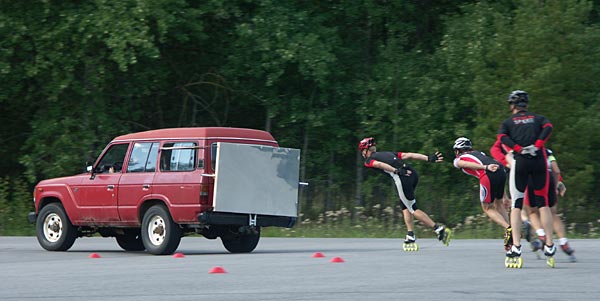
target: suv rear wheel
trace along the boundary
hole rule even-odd
[[[45,206],[40,210],[36,223],[36,234],[38,241],[43,248],[50,251],[65,251],[72,247],[77,237],[77,230],[71,223],[62,205],[58,203],[52,203]]]
[[[167,209],[163,206],[159,205],[155,205],[147,210],[143,218],[141,234],[144,247],[149,253],[157,255],[165,255],[172,254],[177,248],[181,240],[182,232],[178,224],[174,222]]]

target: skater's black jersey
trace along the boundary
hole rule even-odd
[[[548,139],[552,131],[552,125],[546,117],[527,111],[519,111],[504,121],[502,124],[498,135],[502,142],[502,143],[514,150],[516,144],[522,147],[535,144],[539,140],[545,143]]]
[[[373,152],[370,157],[365,159],[365,166],[368,167],[373,168],[374,161],[382,162],[390,165],[395,168],[402,168],[407,170],[411,170],[411,172],[415,172],[415,170],[401,159],[402,152]],[[379,171],[385,173],[383,170],[379,169]]]

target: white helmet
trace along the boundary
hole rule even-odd
[[[464,137],[461,137],[456,139],[453,147],[456,150],[468,150],[472,149],[472,143],[468,138]]]

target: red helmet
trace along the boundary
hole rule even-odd
[[[361,151],[365,149],[367,149],[372,146],[376,146],[376,144],[375,139],[371,137],[368,137],[363,139],[359,142],[358,149]]]

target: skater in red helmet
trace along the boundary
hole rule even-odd
[[[418,181],[418,174],[414,168],[406,164],[404,160],[420,160],[434,163],[443,161],[443,156],[439,152],[429,155],[405,152],[377,152],[375,138],[369,137],[360,141],[358,148],[365,160],[364,165],[369,168],[375,168],[388,175],[392,178],[396,186],[400,200],[404,219],[407,227],[408,233],[405,240],[405,250],[416,250],[414,229],[413,226],[413,216],[426,225],[434,230],[438,238],[444,245],[448,246],[451,235],[451,230],[434,222],[427,213],[417,208],[415,196],[415,191]]]

